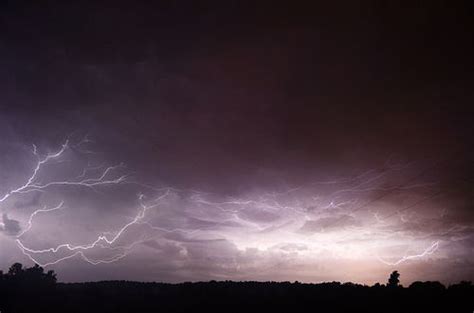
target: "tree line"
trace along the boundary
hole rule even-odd
[[[15,262],[6,273],[0,272],[0,313],[33,312],[47,313],[53,312],[174,312],[343,312],[474,312],[474,287],[471,282],[461,282],[447,287],[439,282],[415,282],[406,288],[399,284],[400,274],[396,271],[392,272],[386,284],[378,283],[372,286],[349,283],[332,282],[315,284],[310,284],[295,282],[255,282],[251,281],[237,282],[231,281],[189,282],[177,284],[121,281],[110,281],[79,283],[58,283],[54,271],[45,272],[43,268],[37,265],[27,268]]]

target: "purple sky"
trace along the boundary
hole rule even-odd
[[[439,280],[446,283],[474,278],[474,238],[472,118],[472,30],[466,9],[439,3],[427,7],[388,5],[374,3],[326,6],[255,4],[238,1],[192,4],[184,0],[158,5],[105,1],[92,3],[51,1],[49,6],[7,1],[0,6],[0,217],[0,270],[17,261],[30,265],[34,261],[57,271],[61,281],[117,279],[177,282],[195,280],[271,280],[384,282],[390,271],[399,270],[403,284],[416,280]]]

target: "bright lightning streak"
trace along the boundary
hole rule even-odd
[[[17,238],[20,238],[22,236],[31,229],[32,225],[33,218],[39,213],[42,213],[54,211],[61,209],[62,209],[64,202],[63,200],[60,204],[55,207],[47,209],[48,208],[44,207],[41,209],[34,211],[30,216],[27,223],[27,227],[21,232],[17,235]]]
[[[105,264],[112,263],[117,261],[127,256],[128,254],[128,250],[124,252],[107,259],[102,259],[94,260],[86,256],[83,251],[77,251],[70,255],[60,258],[56,259],[56,260],[44,263],[41,262],[37,259],[33,257],[31,253],[26,252],[26,250],[22,249],[21,243],[19,243],[21,249],[24,255],[26,255],[30,260],[43,267],[54,265],[66,260],[71,259],[79,255],[83,260],[92,265]],[[140,242],[135,243],[128,248],[131,249],[135,244]]]
[[[106,177],[114,170],[121,166],[112,166],[105,169],[99,177],[93,178],[86,178],[81,180],[71,181],[68,180],[64,181],[54,181],[44,184],[40,184],[36,182],[38,175],[43,167],[51,161],[59,158],[62,156],[69,146],[69,141],[66,141],[62,146],[60,150],[55,153],[51,153],[42,158],[39,154],[36,146],[33,144],[33,154],[37,159],[36,165],[31,175],[27,180],[26,183],[4,194],[0,199],[0,203],[6,200],[14,194],[25,193],[36,191],[43,191],[48,187],[61,185],[78,186],[93,188],[100,185],[119,184],[126,181],[126,176],[124,175],[111,179]]]
[[[6,193],[5,195],[0,198],[0,202],[4,201],[14,194],[17,193],[21,193],[28,189],[33,183],[36,178],[38,173],[43,165],[47,163],[51,160],[60,157],[64,152],[68,146],[68,140],[62,146],[62,147],[58,152],[51,154],[46,155],[42,160],[38,154],[36,145],[33,145],[33,154],[37,157],[38,161],[33,171],[32,175],[28,178],[27,182],[23,185]]]
[[[91,264],[109,263],[124,257],[126,253],[118,255],[110,259],[104,260],[92,260],[85,255],[82,250],[88,250],[93,248],[102,242],[112,245],[122,234],[127,228],[136,223],[143,218],[145,213],[150,207],[141,204],[142,209],[133,221],[122,227],[115,236],[110,239],[105,236],[99,236],[92,244],[74,246],[68,243],[60,245],[58,247],[41,250],[36,250],[28,248],[24,245],[20,238],[32,228],[34,218],[37,214],[51,212],[61,209],[65,203],[61,200],[61,203],[55,207],[51,208],[44,207],[35,211],[30,215],[25,227],[20,233],[16,235],[16,241],[23,253],[36,263],[44,265],[51,265],[71,258],[78,255]],[[87,175],[89,168],[85,168],[79,176],[73,180],[57,180],[39,184],[38,180],[42,169],[52,161],[61,158],[65,153],[69,147],[69,142],[67,139],[58,151],[42,157],[39,153],[36,145],[33,145],[33,154],[37,160],[31,174],[23,185],[10,190],[0,197],[0,203],[4,202],[8,199],[16,194],[22,194],[32,192],[43,192],[48,188],[54,186],[72,186],[92,188],[103,185],[107,185],[118,184],[126,182],[126,176],[122,175],[115,178],[110,178],[111,173],[123,165],[106,167],[97,177],[91,177]],[[51,262],[43,263],[33,257],[33,254],[39,254],[49,252],[54,253],[58,252],[61,248],[66,248],[71,251],[75,251],[74,254],[63,257]],[[78,144],[82,144],[88,141],[84,140]],[[92,169],[97,170],[101,168],[97,167]],[[5,227],[3,223],[1,227]]]
[[[101,263],[107,263],[114,262],[111,260],[118,260],[126,255],[121,254],[120,258],[116,258],[106,261],[102,260],[94,262],[86,257],[82,251],[87,250],[93,249],[102,242],[104,242],[109,245],[113,245],[130,226],[137,224],[145,217],[146,212],[150,209],[157,206],[161,200],[169,195],[169,189],[164,194],[153,200],[152,205],[146,205],[143,203],[144,195],[142,194],[139,195],[139,202],[141,209],[139,212],[131,222],[127,223],[110,239],[104,235],[98,236],[96,240],[91,243],[84,245],[73,245],[69,243],[62,244],[55,247],[39,250],[32,249],[27,247],[18,239],[16,241],[22,252],[35,262],[43,266],[55,264],[63,260],[71,258],[77,255],[79,255],[88,262],[94,265]],[[83,250],[59,259],[53,262],[40,264],[33,256],[33,254],[56,253],[63,248],[64,248],[70,251]]]
[[[379,261],[387,265],[394,266],[395,266],[410,260],[422,258],[428,255],[430,255],[434,253],[439,247],[439,241],[436,241],[430,246],[421,253],[420,254],[412,255],[405,256],[398,260],[394,262],[390,262],[386,261],[379,257],[378,256]]]
[[[33,192],[46,192],[50,186],[74,186],[94,189],[100,186],[128,183],[152,190],[161,194],[151,201],[145,201],[144,194],[139,194],[138,199],[139,207],[138,212],[130,222],[126,223],[113,233],[103,232],[92,241],[84,244],[75,244],[68,242],[43,249],[35,249],[26,245],[20,237],[31,230],[35,218],[38,214],[52,212],[63,208],[64,201],[52,208],[44,207],[31,213],[24,228],[16,237],[16,242],[22,253],[34,262],[42,266],[54,265],[66,260],[78,257],[93,265],[115,262],[127,256],[134,246],[144,242],[143,238],[137,239],[127,246],[120,245],[119,241],[133,225],[144,225],[149,230],[168,233],[177,233],[192,235],[202,232],[211,235],[217,235],[239,244],[241,248],[256,246],[263,249],[280,246],[286,242],[305,245],[316,251],[328,250],[338,257],[353,253],[354,249],[344,247],[337,241],[345,239],[341,233],[350,237],[355,234],[345,232],[344,228],[337,234],[332,232],[331,225],[322,226],[309,234],[301,233],[302,227],[308,222],[318,222],[338,216],[355,218],[350,209],[370,192],[385,191],[397,191],[430,187],[435,183],[421,183],[395,187],[385,186],[381,180],[387,176],[390,170],[403,170],[403,166],[394,167],[384,171],[370,170],[352,178],[343,178],[331,181],[315,182],[280,192],[264,193],[256,197],[226,197],[194,190],[183,190],[172,188],[158,188],[137,182],[132,182],[127,179],[127,175],[113,175],[123,165],[109,166],[87,166],[74,179],[56,180],[40,183],[40,175],[45,166],[51,162],[64,156],[70,145],[67,140],[58,151],[42,156],[38,153],[37,147],[33,144],[33,155],[38,159],[31,174],[22,185],[11,190],[0,197],[0,205],[12,196]],[[202,219],[210,225],[188,229],[176,227],[171,229],[154,225],[146,219],[147,212],[151,209],[158,207],[164,199],[170,195],[172,190],[174,194],[186,194],[185,199],[192,209],[185,211],[186,217]],[[388,262],[379,258],[386,265],[397,265],[410,260],[422,258],[435,252],[438,248],[440,242],[436,242],[420,254],[404,256],[395,262]],[[94,259],[89,256],[92,249],[106,249],[120,252],[110,257]],[[343,186],[343,188],[322,194],[310,188],[316,186]],[[254,217],[260,214],[270,216],[276,219],[262,220]],[[350,228],[363,236],[371,231]],[[48,261],[41,261],[45,257],[54,257]],[[380,218],[376,212],[374,217],[380,222]],[[233,226],[222,231],[228,224]],[[0,227],[5,227],[4,223],[0,223]],[[246,235],[242,236],[242,231],[246,231]]]

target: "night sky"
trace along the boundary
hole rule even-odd
[[[30,266],[34,261],[56,271],[61,281],[91,281],[109,279],[176,282],[201,280],[348,281],[364,283],[385,282],[389,272],[399,270],[403,285],[416,280],[439,280],[445,283],[474,279],[473,135],[474,111],[472,9],[447,2],[340,2],[329,5],[242,1],[89,1],[0,1],[0,270],[17,261]]]

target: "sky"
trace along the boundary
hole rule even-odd
[[[153,3],[117,1],[49,1],[40,5],[26,1],[1,1],[0,12],[0,269],[7,270],[12,263],[39,264],[58,273],[59,281],[133,280],[174,282],[208,280],[347,281],[369,284],[386,281],[391,270],[400,271],[402,285],[418,280],[437,280],[448,283],[474,279],[473,135],[473,52],[470,9],[447,2],[414,3],[344,2],[320,5],[237,1],[166,1]]]

